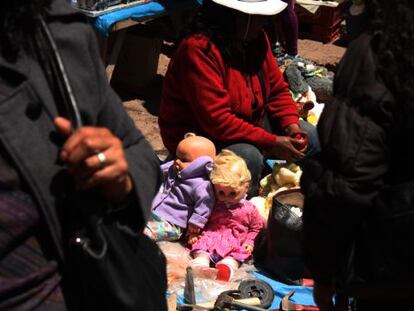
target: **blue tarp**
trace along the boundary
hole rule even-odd
[[[293,302],[301,305],[316,306],[316,305],[313,299],[313,288],[304,286],[294,286],[285,284],[274,280],[268,277],[263,274],[258,272],[254,272],[254,276],[268,283],[273,289],[275,296],[272,305],[268,309],[270,310],[275,309],[279,309],[280,303],[283,297],[291,291],[295,291],[295,294],[289,300]],[[181,296],[177,296],[177,303],[181,304],[184,303],[184,297],[180,295]]]
[[[316,306],[316,304],[313,299],[313,288],[304,286],[299,286],[287,285],[283,283],[274,280],[260,273],[254,273],[256,277],[267,282],[273,288],[275,295],[274,301],[269,309],[278,309],[281,301],[283,297],[291,291],[295,291],[295,293],[290,299],[292,302],[303,305]]]
[[[107,36],[111,28],[115,23],[126,20],[130,19],[139,21],[140,20],[147,17],[160,15],[166,13],[171,12],[175,10],[187,8],[197,7],[200,3],[196,0],[159,0],[157,1],[153,1],[135,6],[115,11],[101,15],[93,19],[93,24],[96,29],[103,35]]]

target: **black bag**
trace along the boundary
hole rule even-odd
[[[133,207],[136,203],[132,197],[122,206],[112,206],[93,193],[78,194],[70,191],[68,186],[66,190],[70,193],[65,200],[66,208],[62,214],[64,233],[66,240],[63,286],[68,307],[77,310],[119,310],[126,311],[133,310],[158,311],[167,310],[165,293],[167,288],[166,275],[166,260],[156,244],[142,233],[142,224],[138,224],[140,217],[138,209]],[[60,56],[50,32],[42,17],[38,17],[39,29],[36,35],[36,42],[38,49],[38,55],[55,98],[56,102],[62,104],[58,109],[62,115],[71,120],[74,129],[82,125],[81,117]]]
[[[257,260],[260,267],[277,279],[287,284],[296,284],[303,277],[304,267],[301,257],[302,253],[301,249],[302,223],[302,218],[301,213],[303,206],[303,196],[300,189],[291,189],[279,192],[273,197],[272,206],[268,218],[266,231],[261,244],[262,251],[256,250],[255,260]],[[301,211],[297,214],[292,208],[297,208]]]
[[[77,286],[76,309],[89,310],[146,310],[159,311],[167,309],[165,293],[167,288],[166,279],[166,261],[158,246],[138,229],[137,223],[135,231],[132,226],[131,214],[126,207],[119,210],[101,214],[95,210],[93,214],[85,214],[80,217],[71,217],[75,222],[71,228],[73,233],[75,226],[81,229],[73,235],[68,246],[67,260],[73,288]],[[83,206],[77,206],[71,214],[80,213],[80,208],[86,209],[85,198],[82,199]],[[91,198],[88,209],[94,204],[99,204],[96,199]]]

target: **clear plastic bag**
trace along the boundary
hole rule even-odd
[[[163,241],[157,243],[163,253],[166,257],[167,261],[167,275],[168,287],[173,286],[177,282],[183,282],[186,274],[186,270],[187,266],[189,266],[191,258],[189,254],[187,249],[177,242],[171,242]]]
[[[253,265],[244,263],[240,268],[235,271],[232,281],[226,282],[216,280],[217,270],[213,267],[193,267],[194,290],[197,303],[204,303],[214,301],[217,299],[218,295],[224,291],[237,289],[242,280],[256,277],[252,273],[257,270]],[[167,261],[168,295],[176,295],[178,303],[183,301],[185,284],[186,268],[191,264],[191,257],[187,249],[177,242],[171,242],[163,241],[158,243],[158,245],[166,257]]]

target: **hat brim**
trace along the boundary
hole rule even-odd
[[[228,0],[212,0],[213,2],[224,6],[247,14],[256,15],[275,15],[279,13],[287,7],[287,3],[283,2],[280,0],[272,0],[254,1]]]

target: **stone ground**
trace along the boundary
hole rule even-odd
[[[123,101],[124,106],[134,121],[136,126],[141,130],[152,146],[158,155],[162,158],[166,156],[167,152],[161,140],[157,121],[158,111],[162,86],[162,80],[167,68],[171,56],[172,45],[168,43],[164,43],[159,59],[157,76],[155,80],[146,90],[144,94]],[[310,40],[299,40],[298,44],[299,48],[299,55],[304,58],[310,60],[319,65],[323,65],[329,69],[334,71],[337,64],[345,52],[345,48],[338,41],[330,44],[324,44]]]

